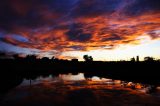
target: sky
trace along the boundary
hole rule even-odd
[[[50,57],[54,56],[58,58],[65,59],[69,59],[78,58],[79,60],[83,60],[83,55],[87,54],[92,56],[94,60],[110,61],[111,60],[128,60],[132,57],[139,56],[141,60],[146,56],[152,56],[156,58],[160,58],[160,0],[4,0],[0,2],[0,52],[4,52],[7,54],[18,54],[23,55],[34,54],[40,57]]]

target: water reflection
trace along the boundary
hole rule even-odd
[[[159,100],[160,100],[158,96],[152,95],[148,95],[149,92],[151,88],[151,85],[145,85],[138,83],[128,82],[115,79],[103,78],[96,76],[89,77],[85,77],[84,73],[79,73],[75,75],[74,75],[70,73],[68,74],[60,74],[57,76],[49,75],[48,77],[44,77],[40,76],[34,80],[30,80],[24,79],[22,83],[14,89],[9,92],[6,96],[3,102],[3,105],[10,105],[14,106],[23,105],[25,104],[26,106],[35,105],[35,104],[44,106],[49,105],[59,106],[60,105],[64,106],[69,105],[76,106],[74,105],[81,106],[79,105],[87,106],[91,106],[89,105],[96,106],[105,106],[106,104],[111,105],[117,105],[121,106],[126,105],[137,105],[137,103],[142,106],[147,104],[154,105],[160,105]]]
[[[140,92],[146,93],[150,93],[150,91],[152,88],[152,86],[150,85],[146,85],[139,83],[128,82],[124,81],[111,79],[107,78],[101,78],[97,76],[94,76],[89,78],[85,78],[85,77],[84,73],[79,73],[76,75],[74,75],[71,73],[67,74],[59,74],[58,76],[54,76],[50,75],[47,77],[43,77],[41,76],[34,80],[30,80],[24,79],[22,83],[18,86],[25,86],[42,84],[46,84],[61,83],[65,85],[66,84],[78,84],[78,82],[80,86],[80,84],[87,85],[102,85],[109,86],[115,88],[113,87],[125,88],[129,88],[133,90],[136,90]],[[157,88],[159,88],[158,86]]]
[[[76,75],[72,75],[71,73],[67,74],[61,74],[60,73],[59,78],[65,81],[81,81],[86,80],[83,73],[80,73]]]

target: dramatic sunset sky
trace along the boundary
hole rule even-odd
[[[156,58],[160,58],[160,0],[0,0],[0,51],[10,54],[14,54],[17,53],[21,55],[31,54],[35,54],[41,57],[46,56],[50,57],[54,56],[58,58],[68,59],[77,58],[82,61],[83,55],[87,54],[92,56],[96,60],[120,60],[122,59],[129,60],[131,57],[139,55],[141,59],[146,56],[152,56]]]

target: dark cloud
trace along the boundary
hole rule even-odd
[[[152,31],[150,32],[148,32],[148,33],[152,39],[160,38],[160,32]]]
[[[0,29],[2,30],[11,31],[15,31],[16,28],[22,30],[22,28],[25,29],[29,29],[38,28],[44,26],[50,27],[56,24],[60,21],[61,17],[64,20],[71,19],[74,17],[94,17],[102,15],[109,15],[115,12],[119,11],[124,4],[129,4],[125,6],[124,5],[122,13],[123,12],[128,15],[133,15],[143,13],[146,11],[151,11],[160,10],[160,1],[158,0],[132,0],[128,1],[120,0],[94,0],[90,1],[82,0],[4,0],[0,2]]]
[[[110,14],[116,11],[117,7],[121,4],[119,3],[123,0],[94,0],[88,1],[84,0],[80,0],[78,5],[76,7],[73,12],[73,16],[78,17],[95,17],[100,15],[109,14]]]
[[[111,36],[107,38],[103,38],[102,41],[113,41],[122,40],[122,38],[116,34],[111,34]]]
[[[134,2],[123,8],[126,8],[124,10],[126,11],[123,11],[125,14],[131,16],[136,15],[140,15],[147,12],[158,11],[160,10],[160,0],[135,0]]]
[[[15,29],[21,29],[19,30],[25,29],[29,29],[38,28],[44,26],[50,27],[56,24],[60,21],[61,17],[64,20],[70,19],[74,17],[94,17],[102,15],[109,15],[119,10],[120,7],[127,2],[128,5],[124,6],[125,11],[121,11],[128,15],[133,15],[145,12],[145,11],[160,10],[160,1],[158,0],[153,0],[155,1],[149,0],[133,0],[129,1],[119,0],[94,0],[90,1],[82,0],[54,0],[4,0],[0,2],[0,29],[2,30],[11,31],[15,32]]]
[[[70,29],[67,33],[66,31],[66,35],[68,39],[68,40],[72,41],[83,42],[88,41],[92,38],[92,34],[83,32],[83,25],[81,24],[72,24],[71,26],[70,24]]]
[[[69,40],[73,41],[82,42],[89,41],[92,37],[92,35],[88,33],[83,33],[83,31],[81,30],[71,30],[66,33],[66,34]]]
[[[76,45],[68,47],[71,48],[74,50],[85,50],[86,48],[86,47],[79,45]]]
[[[2,30],[11,31],[15,29],[15,27],[17,28],[21,27],[28,28],[36,28],[41,27],[46,25],[49,26],[56,23],[57,19],[58,19],[66,14],[71,8],[71,1],[73,0],[61,0],[61,2],[59,2],[59,0],[21,0],[4,0],[6,1],[1,1],[0,6],[0,29]]]

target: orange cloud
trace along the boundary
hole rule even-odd
[[[149,33],[160,30],[159,25],[160,27],[160,17],[159,19],[160,14],[158,13],[149,13],[151,14],[146,14],[135,17],[130,17],[122,16],[122,19],[117,18],[113,18],[109,16],[101,16],[94,18],[79,18],[75,19],[75,24],[78,26],[73,26],[73,31],[70,27],[69,22],[66,22],[56,28],[50,28],[52,29],[45,28],[37,29],[37,31],[25,32],[26,31],[18,33],[20,34],[28,39],[28,42],[22,42],[12,38],[11,35],[6,36],[3,41],[4,41],[11,44],[21,46],[19,47],[33,48],[47,51],[52,50],[66,51],[79,50],[86,50],[84,51],[93,50],[98,48],[102,48],[106,46],[114,47],[120,44],[131,43],[135,44],[134,43],[139,41],[136,38],[145,34],[148,34],[151,38],[152,36],[153,35]],[[74,38],[70,40],[67,36],[67,31],[74,32],[74,31],[78,30],[77,32],[73,33],[72,32],[70,36]],[[92,36],[89,38],[84,38],[85,34],[89,34]],[[154,35],[154,39],[159,38],[159,33]],[[82,41],[72,40],[75,39],[82,39]],[[78,36],[76,35],[71,35],[73,34],[79,34],[81,35],[76,38]]]

